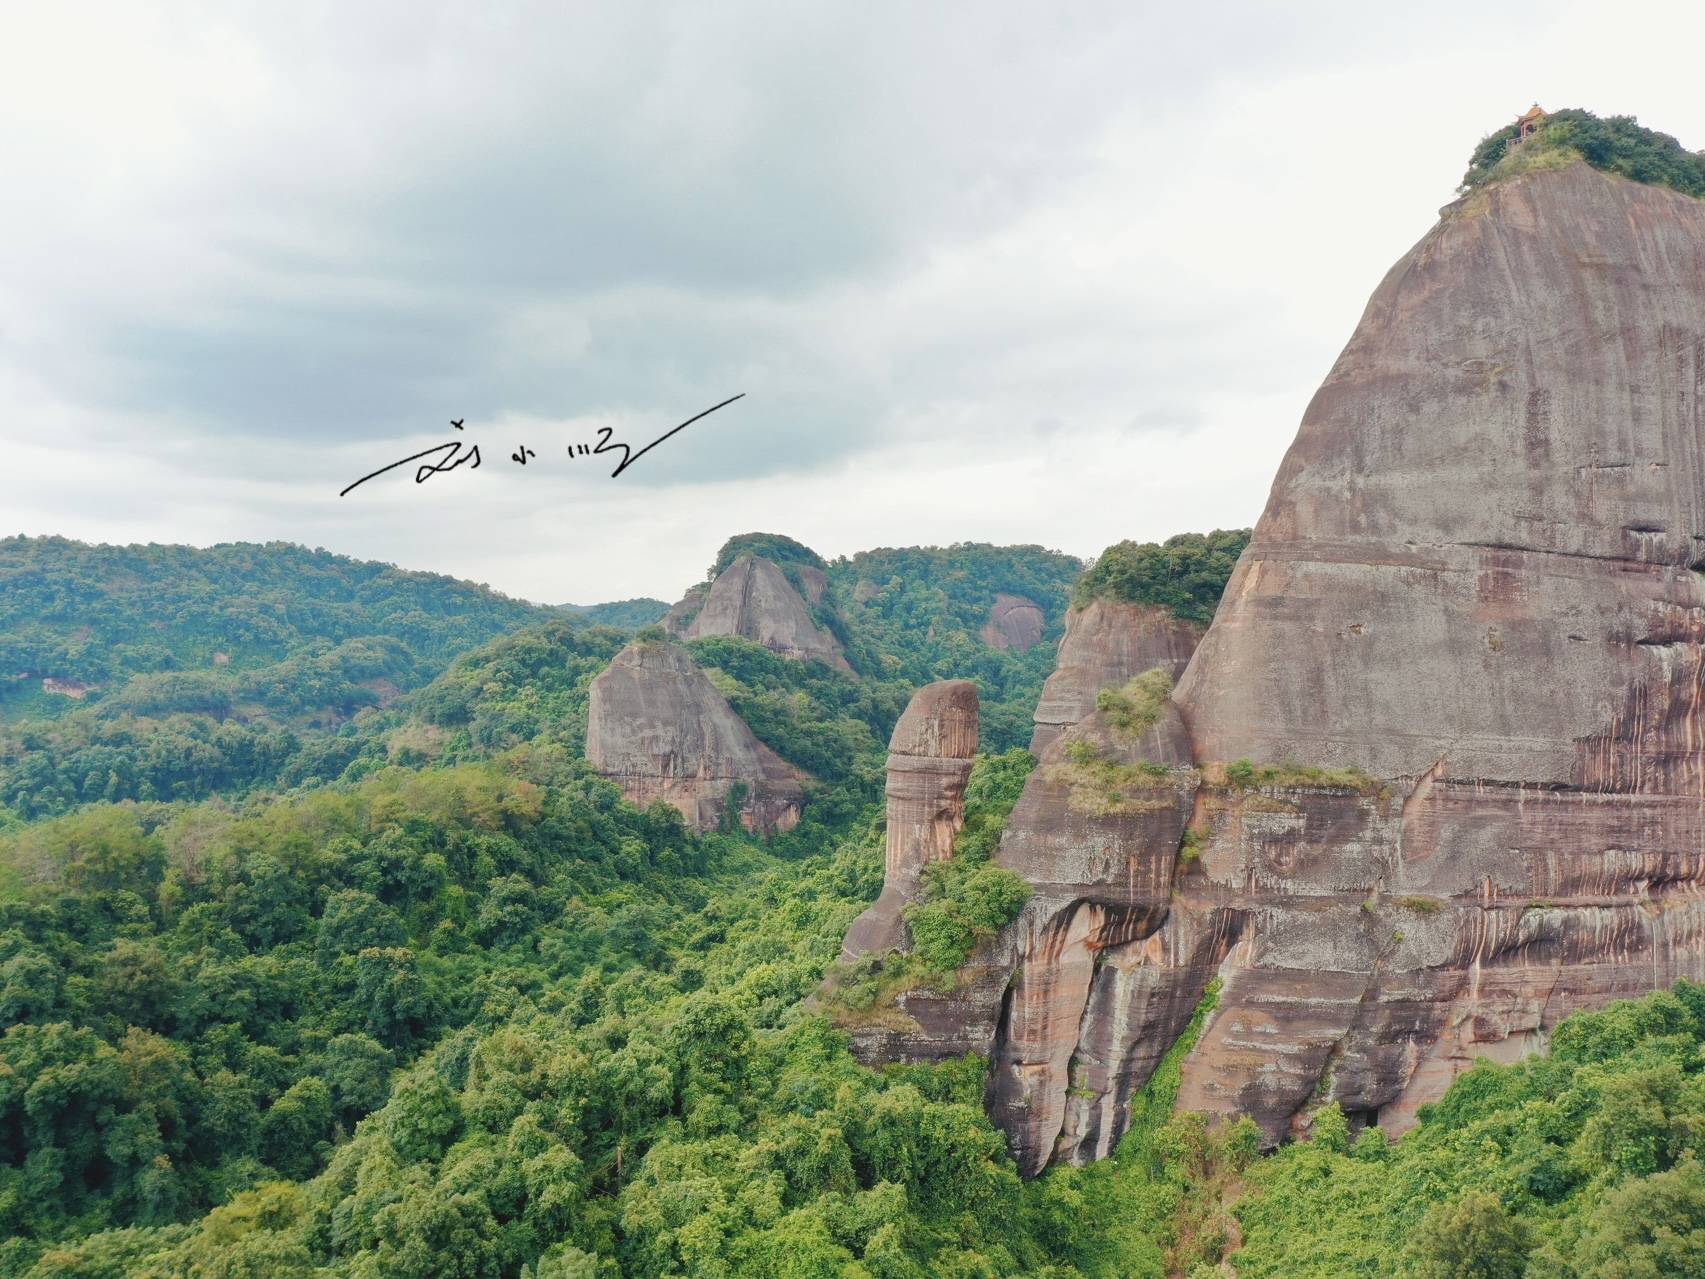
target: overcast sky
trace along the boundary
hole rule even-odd
[[[1303,409],[1385,270],[1434,222],[1479,138],[1534,102],[1625,114],[1705,148],[1705,4],[1676,3],[1166,4],[485,4],[89,5],[6,2],[0,57],[0,394],[5,395],[0,530],[108,541],[287,540],[473,579],[544,603],[679,594],[735,531],[785,531],[831,556],[874,546],[971,540],[1038,543],[1090,558],[1111,541],[1252,524]],[[450,438],[455,417],[483,462],[415,484],[405,469],[338,496],[359,475]],[[746,397],[693,425],[612,480],[608,458],[569,457],[604,428],[635,447],[737,392]]]

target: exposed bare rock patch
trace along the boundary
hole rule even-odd
[[[980,632],[982,642],[1002,651],[1025,651],[1040,642],[1046,626],[1046,617],[1040,605],[1027,597],[997,593],[988,618]]]
[[[954,840],[964,820],[964,795],[978,741],[978,700],[975,685],[963,680],[936,682],[917,690],[897,723],[890,742],[886,786],[887,823],[884,886],[880,898],[853,923],[843,942],[842,960],[852,961],[862,955],[906,949],[906,934],[900,911],[918,893],[921,871],[928,863],[952,857]]]
[[[1162,669],[1175,681],[1182,675],[1205,629],[1198,624],[1176,619],[1163,607],[1096,598],[1083,608],[1069,611],[1054,670],[1045,684],[1035,712],[1036,727],[1030,748],[1037,756],[1066,727],[1078,723],[1092,712],[1100,690],[1119,685],[1149,669]]]
[[[783,655],[800,660],[818,659],[845,671],[851,671],[838,640],[812,620],[808,604],[822,601],[827,581],[822,571],[808,565],[794,566],[805,594],[795,589],[782,569],[768,559],[748,554],[735,559],[712,583],[695,585],[663,618],[665,628],[687,640],[717,635],[741,636]]]
[[[738,818],[746,828],[766,832],[789,830],[798,820],[804,776],[757,739],[681,646],[657,638],[631,642],[590,685],[586,756],[597,770],[617,783],[627,799],[642,807],[660,799],[678,808],[695,831],[716,828],[730,804],[737,804]]]
[[[1106,1154],[1129,1122],[1129,1104],[1217,973],[1223,988],[1181,1073],[1180,1107],[1253,1117],[1271,1142],[1303,1127],[1326,1100],[1396,1133],[1478,1055],[1508,1060],[1537,1048],[1568,1013],[1705,973],[1705,580],[1698,571],[1705,513],[1705,202],[1575,165],[1499,182],[1456,207],[1388,274],[1308,412],[1215,617],[1169,703],[1138,744],[1115,734],[1095,695],[1155,662],[1152,620],[1097,603],[1072,618],[1037,718],[1038,766],[1007,823],[996,858],[1034,888],[1018,920],[973,955],[952,991],[903,994],[906,1021],[854,1039],[867,1060],[932,1059],[973,1049],[992,1056],[988,1103],[1024,1171]]]

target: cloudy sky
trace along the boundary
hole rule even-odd
[[[705,4],[44,4],[7,1],[0,57],[0,392],[5,398],[0,531],[122,541],[288,540],[474,579],[540,602],[679,595],[731,532],[786,531],[831,556],[880,545],[978,540],[1039,543],[1088,557],[1113,540],[1252,523],[1302,411],[1385,269],[1434,222],[1477,140],[1533,102],[1629,114],[1705,148],[1705,7],[1697,3],[1429,3]],[[452,437],[455,417],[483,463],[416,483],[402,469],[338,497],[361,474]],[[612,480],[608,461],[568,455],[603,430],[635,447],[737,392],[746,397],[693,425]]]

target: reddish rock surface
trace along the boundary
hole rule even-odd
[[[983,642],[1001,651],[1025,651],[1040,642],[1046,626],[1046,617],[1040,605],[1026,597],[997,593],[988,618],[980,632]]]
[[[1519,1056],[1571,1010],[1705,973],[1704,577],[1696,570],[1705,544],[1705,203],[1577,166],[1508,180],[1458,205],[1390,272],[1306,415],[1214,623],[1177,692],[1200,760],[1294,760],[1359,767],[1388,783],[1378,797],[1313,795],[1294,803],[1297,814],[1253,829],[1248,816],[1210,823],[1209,888],[1259,909],[1226,969],[1220,1005],[1185,1068],[1179,1105],[1252,1113],[1275,1140],[1321,1096],[1397,1130],[1478,1055]]]
[[[761,557],[743,554],[711,583],[694,586],[661,620],[665,628],[687,640],[716,635],[742,636],[785,656],[803,660],[818,659],[847,672],[851,671],[837,639],[814,623],[807,603],[820,603],[827,585],[823,572],[808,565],[795,566],[805,595],[797,591],[777,564]]]
[[[843,944],[842,958],[850,961],[862,955],[906,948],[908,941],[899,913],[918,891],[922,868],[930,862],[949,858],[964,815],[964,794],[978,740],[978,698],[974,683],[963,681],[939,681],[916,691],[892,733],[886,783],[886,849],[884,887],[879,899],[850,927]]]
[[[790,829],[798,820],[803,775],[760,742],[681,647],[665,640],[635,641],[622,650],[590,686],[586,755],[594,767],[619,785],[625,797],[643,807],[660,798],[678,808],[693,828],[702,831],[718,826],[736,782],[746,786],[738,817],[748,828],[766,832]]]
[[[1177,714],[1152,730],[1201,771],[1173,769],[1166,803],[1136,811],[1074,809],[1058,766],[1070,735],[1044,747],[996,856],[1036,887],[1020,919],[972,958],[952,996],[902,995],[909,1021],[854,1039],[866,1059],[932,1058],[972,1048],[992,1055],[989,1103],[1024,1170],[1106,1154],[1128,1122],[1128,1104],[1217,974],[1224,989],[1181,1073],[1180,1108],[1251,1115],[1276,1142],[1326,1100],[1397,1132],[1479,1054],[1507,1060],[1538,1047],[1568,1012],[1705,974],[1705,260],[1705,203],[1577,166],[1513,178],[1461,202],[1389,273],[1305,417],[1250,545],[1174,696]],[[1082,707],[1099,677],[1056,676],[1055,705]],[[1241,759],[1280,766],[1228,783],[1223,765]],[[1162,749],[1101,742],[1115,762]],[[1051,710],[1037,728],[1071,722],[1069,710]],[[1073,734],[1104,732],[1092,715]]]
[[[1205,628],[1195,623],[1178,620],[1162,607],[1097,598],[1081,609],[1070,610],[1053,673],[1045,683],[1035,714],[1036,726],[1030,748],[1037,756],[1064,728],[1084,720],[1095,708],[1097,694],[1103,689],[1119,685],[1149,669],[1162,668],[1176,681],[1183,673]]]

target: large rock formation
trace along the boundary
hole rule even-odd
[[[638,640],[626,646],[590,684],[586,755],[594,768],[617,783],[627,799],[642,807],[660,798],[678,808],[694,830],[716,828],[737,789],[739,819],[747,828],[765,832],[788,830],[799,818],[803,775],[760,742],[681,647],[663,639]]]
[[[1163,607],[1096,598],[1083,607],[1068,611],[1065,633],[1058,648],[1055,670],[1046,681],[1034,715],[1036,725],[1030,748],[1038,756],[1064,729],[1083,720],[1094,710],[1098,693],[1105,688],[1119,685],[1149,669],[1162,668],[1174,681],[1182,675],[1205,629],[1196,623],[1179,620]]]
[[[801,660],[818,659],[847,672],[851,671],[838,640],[813,622],[809,605],[821,602],[827,582],[821,570],[805,564],[793,566],[805,595],[796,590],[782,569],[768,559],[748,554],[740,556],[711,583],[696,586],[664,616],[662,625],[685,640],[717,635],[742,636],[783,655]]]
[[[1535,1049],[1570,1011],[1705,973],[1705,202],[1576,166],[1512,178],[1459,203],[1387,276],[1307,415],[1216,617],[1163,716],[1140,747],[1098,738],[1097,716],[1048,745],[996,854],[1037,888],[1019,921],[972,957],[952,998],[908,992],[903,1022],[854,1042],[869,1059],[929,1058],[972,1048],[992,1055],[989,1102],[1025,1171],[1105,1153],[1128,1121],[1128,1105],[1217,973],[1224,989],[1183,1069],[1180,1107],[1251,1115],[1275,1142],[1327,1100],[1396,1131],[1478,1054],[1507,1058]],[[1134,812],[1061,798],[1074,770],[1184,759]]]
[[[1025,651],[1040,642],[1046,627],[1046,616],[1041,606],[1027,597],[997,592],[988,617],[980,632],[982,642],[1002,651]]]
[[[1178,692],[1200,760],[1296,760],[1358,767],[1390,784],[1380,793],[1295,804],[1297,814],[1238,836],[1249,816],[1214,819],[1203,901],[1232,892],[1258,913],[1227,969],[1219,1008],[1185,1070],[1181,1105],[1253,1113],[1273,1138],[1318,1094],[1397,1129],[1479,1053],[1506,1058],[1534,1048],[1568,1011],[1705,972],[1705,664],[1705,398],[1705,202],[1576,166],[1505,181],[1459,204],[1390,272],[1307,414],[1217,616]]]
[[[963,823],[965,790],[978,742],[978,700],[975,684],[964,680],[935,682],[916,691],[891,735],[886,782],[887,823],[884,887],[879,898],[850,928],[843,945],[843,959],[904,948],[907,936],[899,913],[918,891],[923,866],[952,856],[954,839]]]

